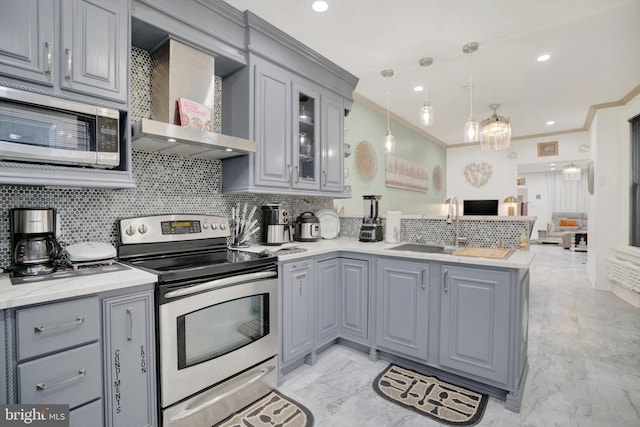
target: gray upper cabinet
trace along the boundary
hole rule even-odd
[[[507,383],[509,370],[510,310],[510,301],[511,289],[509,272],[444,264],[442,268],[442,291],[440,329],[440,365],[501,383]]]
[[[315,272],[315,281],[316,297],[314,305],[316,312],[315,333],[315,346],[319,347],[338,338],[339,314],[339,288],[341,276],[340,267],[341,263],[339,258],[326,260],[317,262]]]
[[[54,49],[57,48],[54,27],[54,8],[57,2],[50,0],[25,0],[21,1],[7,0],[0,0],[0,64],[0,73],[17,79],[29,81],[48,86],[53,86],[55,65],[57,58],[54,54]]]
[[[341,311],[340,316],[340,325],[339,329],[341,337],[353,340],[364,344],[368,343],[369,337],[369,324],[368,320],[369,308],[369,275],[368,273],[369,265],[368,261],[348,258],[341,259],[341,267],[339,307]]]
[[[321,114],[320,118],[322,127],[320,132],[322,156],[321,167],[321,190],[329,192],[341,192],[344,188],[344,109],[342,100],[327,94],[323,94],[321,98]]]
[[[255,172],[256,180],[255,185],[260,187],[288,189],[290,186],[292,169],[291,140],[291,91],[290,78],[286,72],[279,68],[267,63],[260,63],[255,66],[257,83],[256,88],[255,120],[256,138],[260,143],[259,153],[254,157]]]
[[[131,427],[156,426],[156,405],[154,323],[153,290],[130,295],[103,299],[103,306],[104,324],[103,322],[105,373],[105,426]]]
[[[376,346],[381,349],[423,360],[427,360],[429,327],[429,264],[424,262],[414,262],[384,258],[379,258],[377,262],[376,293]]]
[[[312,302],[313,298],[313,259],[303,259],[281,265],[282,303],[282,326],[281,330],[282,342],[282,352],[281,356],[283,365],[300,357],[311,353],[313,346],[313,327],[314,323]]]
[[[123,103],[127,103],[128,27],[128,0],[27,0],[23,2],[0,0],[0,74],[12,79],[48,86],[56,91],[60,89],[93,98],[99,98]]]
[[[128,39],[127,35],[128,5],[127,0],[62,0],[61,27],[62,32],[60,49],[61,85],[63,89],[122,102],[127,102],[127,77]]]

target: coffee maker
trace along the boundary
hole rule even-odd
[[[381,220],[378,216],[380,195],[364,195],[363,198],[364,213],[363,222],[360,229],[359,241],[366,242],[375,242],[383,240],[383,233]]]
[[[10,210],[10,224],[12,276],[33,276],[51,273],[55,271],[55,263],[60,253],[60,246],[55,236],[56,210],[51,208],[42,209],[16,208]]]
[[[293,241],[293,225],[290,220],[289,210],[281,208],[280,204],[268,204],[262,206],[261,210],[262,214],[261,231],[261,243],[265,245],[281,245]]]

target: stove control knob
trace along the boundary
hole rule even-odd
[[[216,223],[212,223],[211,225],[211,229],[213,230],[217,230],[218,228],[218,224]]]
[[[125,229],[125,233],[130,236],[134,235],[136,232],[135,226],[131,225]]]
[[[220,224],[220,228],[221,230],[225,230],[227,228],[226,224],[222,223],[224,224]]]
[[[203,222],[203,227],[204,229],[208,229],[209,227],[209,223],[205,222],[204,224]]]
[[[148,231],[148,227],[144,224],[143,224],[138,227],[138,232],[142,234],[144,234]]]

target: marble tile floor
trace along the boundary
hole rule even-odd
[[[532,245],[531,250],[537,252],[531,267],[529,341],[529,372],[520,414],[505,410],[503,401],[491,397],[480,426],[509,426],[544,427],[548,426],[611,427],[640,427],[640,311],[609,292],[593,290],[586,274],[586,253],[575,253],[555,245]],[[315,427],[424,426],[438,426],[442,424],[385,400],[376,394],[371,385],[374,379],[387,365],[386,361],[371,362],[365,354],[337,344],[320,354],[315,366],[303,365],[285,376],[279,390],[308,407],[315,416]]]

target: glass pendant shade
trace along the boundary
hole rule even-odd
[[[421,123],[423,126],[428,127],[432,125],[433,123],[433,112],[431,104],[427,101],[426,100],[420,111]]]
[[[464,142],[468,143],[477,142],[478,140],[479,127],[479,123],[473,120],[473,117],[470,116],[465,124]]]
[[[480,138],[480,142],[482,150],[502,150],[509,147],[511,138],[511,124],[509,118],[497,115],[496,110],[499,106],[498,104],[493,104],[490,106],[493,110],[493,114],[490,118],[483,120],[480,127],[481,131]]]
[[[581,171],[579,167],[573,163],[568,164],[563,170],[563,175],[565,179],[565,180],[572,181],[576,181],[580,180],[581,175]]]
[[[384,138],[384,148],[386,153],[391,153],[395,152],[395,140],[390,130],[387,130],[387,132]]]

